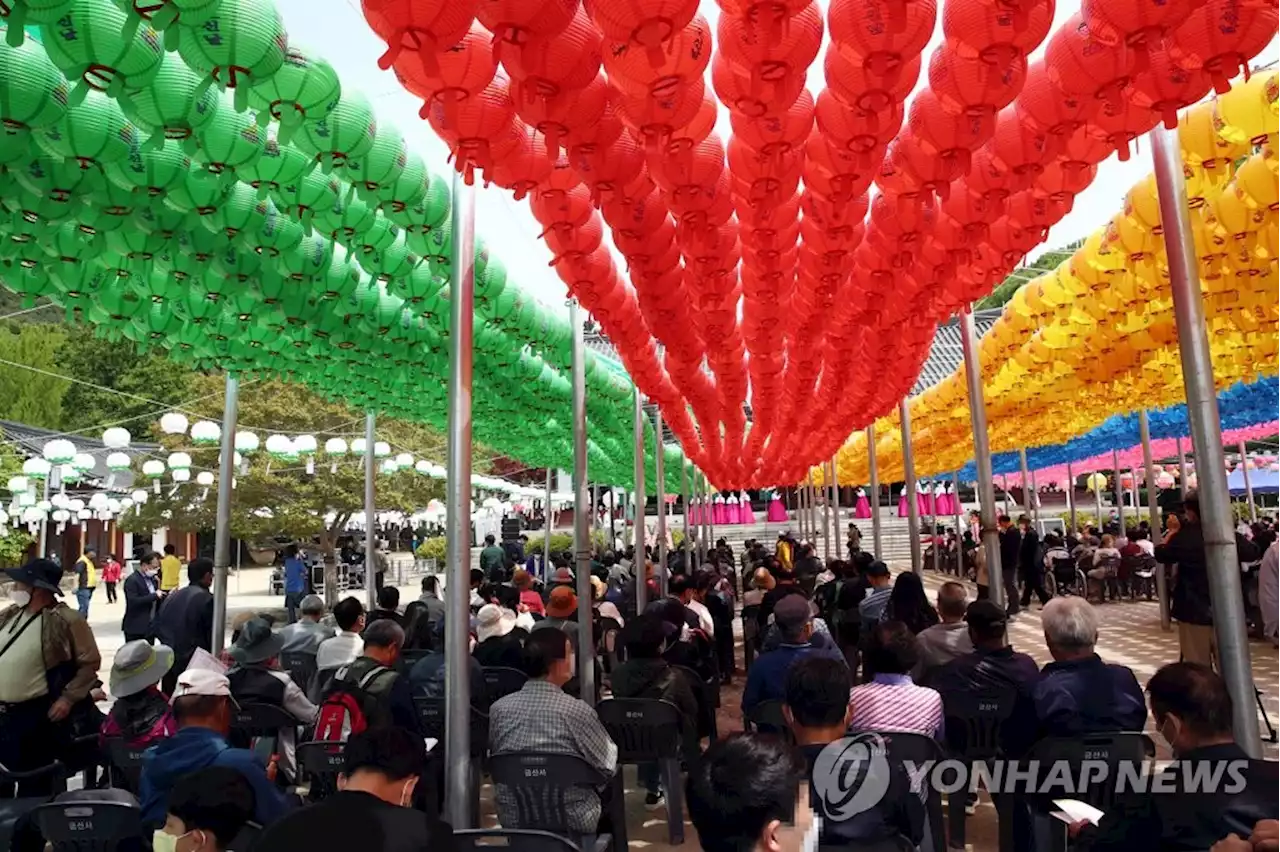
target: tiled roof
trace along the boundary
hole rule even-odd
[[[912,391],[912,396],[940,382],[953,372],[963,361],[963,352],[958,318],[953,318],[944,324],[938,326],[931,347],[930,353],[923,365]],[[973,312],[976,333],[979,337],[983,336],[991,327],[1002,313],[1004,308],[994,308]]]
[[[105,461],[107,454],[112,451],[104,445],[100,438],[78,434],[71,435],[11,421],[0,420],[0,433],[5,441],[11,443],[22,456],[29,458],[42,455],[44,444],[55,438],[66,438],[76,446],[77,451],[95,456],[95,468],[87,474],[87,479],[105,481],[110,474]],[[163,453],[163,448],[157,444],[132,442],[129,448],[121,451],[133,456],[139,456]],[[123,471],[115,474],[112,484],[112,490],[127,490],[131,487],[133,479],[131,471]]]

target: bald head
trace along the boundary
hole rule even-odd
[[[937,594],[937,609],[941,620],[945,623],[958,623],[962,621],[966,611],[967,603],[967,591],[961,583],[949,581],[941,586]]]

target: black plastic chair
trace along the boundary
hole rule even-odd
[[[503,787],[515,806],[515,828],[541,830],[564,836],[585,852],[603,852],[612,846],[616,852],[626,852],[625,840],[619,836],[615,844],[613,835],[577,832],[567,824],[568,794],[572,791],[585,791],[594,795],[613,782],[577,756],[534,752],[515,752],[491,756],[490,773],[495,785]],[[625,810],[616,796],[611,796],[613,829],[625,832]]]
[[[432,653],[430,649],[413,648],[409,649],[402,649],[396,665],[397,670],[406,675],[418,661]]]
[[[246,703],[234,712],[231,723],[232,730],[253,738],[264,737],[275,737],[281,729],[298,727],[301,723],[292,715],[278,705]]]
[[[303,652],[282,652],[280,656],[280,664],[282,669],[288,672],[291,678],[297,686],[305,692],[309,688],[312,679],[317,671],[315,654]]]
[[[0,790],[6,791],[6,795],[0,797],[0,849],[11,849],[14,829],[17,823],[37,807],[49,802],[51,794],[66,791],[67,768],[58,760],[50,764],[27,771],[10,771],[0,764]],[[23,785],[35,784],[50,788],[49,792],[22,790]],[[26,794],[12,798],[14,792]]]
[[[55,852],[114,852],[125,841],[143,839],[141,808],[133,796],[124,791],[109,790],[79,791],[61,794],[54,801],[35,808],[32,816],[42,835]]]
[[[931,737],[914,733],[876,732],[885,744],[887,757],[890,761],[903,764],[910,762],[917,767],[930,762],[935,765],[946,757],[939,743]],[[921,792],[926,808],[928,828],[919,847],[920,852],[943,852],[947,850],[941,793],[935,786],[929,783],[926,776],[917,781],[927,788],[915,792]]]
[[[524,672],[517,669],[507,667],[493,666],[482,669],[489,697],[490,703],[495,702],[501,698],[518,691],[523,687],[528,678]]]
[[[453,832],[454,847],[457,852],[482,852],[493,849],[505,849],[511,852],[581,852],[579,847],[564,837],[550,832],[528,829],[460,829]]]
[[[337,777],[345,771],[345,742],[308,742],[297,745],[296,758],[300,776],[307,779],[309,786],[309,798],[314,801],[321,799],[337,791]]]
[[[446,712],[445,699],[414,696],[414,702],[424,737],[434,738],[443,745],[446,741]],[[472,757],[481,760],[487,755],[489,734],[489,716],[472,706],[470,717],[470,752]]]
[[[257,823],[250,821],[245,824],[228,846],[228,852],[248,852],[252,848],[263,831],[263,827]]]
[[[663,700],[632,698],[611,698],[600,702],[596,707],[597,713],[610,737],[618,747],[618,764],[657,764],[665,792],[669,842],[677,846],[684,842],[684,810],[681,759],[696,760],[698,755],[689,753],[681,732],[686,725],[675,705]],[[615,776],[615,795],[622,796],[621,774]]]
[[[974,692],[943,692],[946,746],[951,756],[962,761],[969,771],[976,762],[1000,759],[1003,755],[1001,736],[1003,726],[1013,714],[1018,698],[1016,688],[1010,687]],[[948,823],[950,844],[959,847],[964,845],[966,833],[966,806],[970,788],[963,789],[948,795]],[[1008,829],[1007,811],[999,810],[998,815],[1002,837]]]
[[[712,682],[704,681],[695,670],[687,666],[675,665],[671,667],[685,677],[698,700],[699,712],[699,734],[707,736],[713,741],[718,739],[716,709],[719,705],[719,684],[718,679]]]
[[[795,745],[794,734],[787,722],[783,712],[784,702],[776,698],[758,703],[745,713],[744,723],[747,729],[782,737],[790,744]]]
[[[105,752],[110,786],[136,793],[140,790],[140,780],[142,768],[142,756],[147,747],[131,747],[122,737],[110,737],[105,739]]]

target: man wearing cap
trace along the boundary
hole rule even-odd
[[[166,819],[169,795],[178,779],[210,766],[225,766],[240,772],[253,787],[255,802],[254,821],[264,826],[273,822],[288,811],[292,805],[284,794],[268,777],[264,766],[250,750],[229,747],[227,739],[235,706],[228,677],[220,672],[201,668],[191,668],[178,675],[172,702],[178,729],[177,733],[149,748],[143,755],[140,794],[144,828],[152,829],[162,826]]]
[[[1013,650],[1006,638],[1007,615],[1003,608],[989,600],[980,600],[969,604],[964,618],[974,650],[958,657],[935,671],[929,684],[943,696],[944,706],[950,702],[953,696],[1008,690],[1015,709],[1004,723],[1001,732],[1001,743],[1007,755],[1019,756],[1035,741],[1037,724],[1032,691],[1040,678],[1039,668],[1030,656]]]
[[[227,674],[235,700],[242,706],[253,704],[274,706],[282,709],[304,726],[313,723],[318,711],[288,673],[280,669],[277,661],[284,643],[282,635],[273,632],[268,622],[261,618],[252,618],[243,625],[236,641],[229,652],[235,664]],[[278,738],[281,769],[290,780],[296,777],[295,748],[296,726],[290,725],[279,730]]]
[[[296,653],[315,654],[322,642],[334,635],[334,630],[321,623],[325,613],[325,607],[323,599],[317,595],[311,594],[302,598],[299,608],[301,616],[297,621],[283,628],[280,634],[283,641],[281,653]]]
[[[844,655],[832,645],[815,646],[811,641],[813,630],[810,602],[802,595],[790,595],[779,600],[774,610],[774,622],[780,632],[782,642],[776,649],[762,653],[753,664],[749,672],[741,706],[745,714],[761,701],[785,699],[786,676],[790,665],[797,659],[811,655],[825,656],[845,664]]]
[[[157,686],[174,663],[174,651],[163,645],[154,646],[143,639],[125,643],[115,654],[110,675],[109,689],[114,703],[100,731],[101,738],[120,737],[130,748],[144,749],[155,742],[176,733],[177,727],[169,702]]]
[[[63,724],[74,706],[87,698],[96,681],[101,659],[93,632],[82,616],[59,600],[62,570],[50,560],[36,559],[21,567],[4,570],[12,583],[9,594],[12,605],[0,613],[0,763],[12,770],[29,770],[45,766],[60,756],[68,734]],[[49,781],[19,784],[19,795],[39,795],[48,790]]]
[[[85,548],[83,554],[76,562],[74,568],[77,575],[77,583],[76,596],[80,615],[87,620],[91,600],[97,584],[96,549],[90,546]]]

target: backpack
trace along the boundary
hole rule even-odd
[[[369,690],[374,681],[384,673],[394,673],[391,669],[381,666],[375,667],[354,684],[346,679],[349,666],[337,670],[318,712],[314,740],[328,742],[346,742],[352,734],[360,733],[372,727],[386,726],[389,715],[381,701]]]

